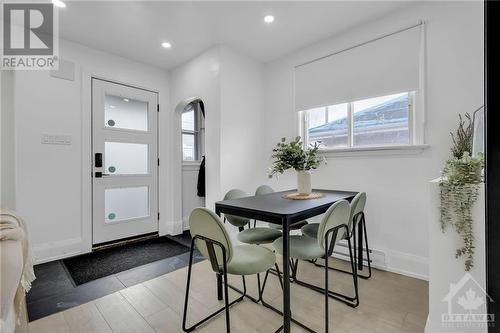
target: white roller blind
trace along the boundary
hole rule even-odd
[[[295,111],[305,110],[320,106],[324,106],[405,91],[417,91],[419,86],[419,78],[421,39],[421,25],[408,29],[311,62],[295,67]]]

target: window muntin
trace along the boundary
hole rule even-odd
[[[192,106],[193,105],[188,105],[183,112],[181,116],[182,138],[182,157],[184,161],[196,161],[200,159],[199,152],[199,148],[200,144],[199,139],[199,133],[200,115],[197,108]]]
[[[306,143],[320,143],[323,149],[349,148],[356,147],[383,146],[408,145],[412,143],[411,132],[411,122],[413,110],[413,92],[402,93],[372,98],[307,110],[303,114]]]

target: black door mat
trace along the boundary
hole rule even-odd
[[[101,250],[63,260],[64,265],[76,285],[80,285],[91,281],[159,260],[175,256],[189,251],[189,248],[167,237],[157,237]]]

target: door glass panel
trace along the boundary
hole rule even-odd
[[[141,186],[137,187],[109,188],[105,189],[105,220],[107,223],[136,218],[140,218],[149,216],[149,191],[148,186]]]
[[[108,128],[114,128],[135,130],[144,131],[148,131],[148,103],[143,101],[106,94],[105,97],[105,126]]]
[[[148,145],[146,144],[127,143],[115,142],[105,142],[105,168],[104,173],[112,175],[135,174],[148,174]]]

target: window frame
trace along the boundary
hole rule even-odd
[[[352,101],[344,102],[340,102],[333,105],[343,104],[347,104],[347,121],[348,141],[347,146],[335,147],[320,147],[320,151],[328,153],[345,152],[360,152],[373,151],[396,150],[407,150],[414,151],[426,148],[429,146],[424,144],[422,135],[416,135],[416,132],[423,132],[423,129],[418,129],[415,120],[419,118],[417,114],[418,110],[416,102],[418,98],[418,91],[408,91],[408,97],[409,104],[408,123],[409,140],[408,144],[394,144],[354,145],[354,125],[353,121],[354,117],[353,106],[355,102],[366,99],[387,96],[392,94],[369,97]],[[308,124],[309,120],[308,115],[308,110],[299,111],[299,134],[303,139],[303,143],[304,147],[308,147],[310,143],[309,141]],[[331,105],[316,107],[313,109],[324,108],[325,112],[325,120],[328,120],[328,107]],[[393,94],[399,94],[397,92]]]
[[[181,158],[184,163],[197,162],[201,162],[201,157],[199,153],[200,151],[200,143],[199,136],[200,128],[199,109],[196,105],[192,105],[190,109],[183,109],[181,116],[181,148],[182,146],[181,153]],[[184,134],[188,135],[192,135],[194,140],[194,160],[188,160],[184,159],[183,142],[184,144],[183,136]],[[182,114],[186,113],[193,111],[194,125],[194,130],[187,130],[182,127]]]

